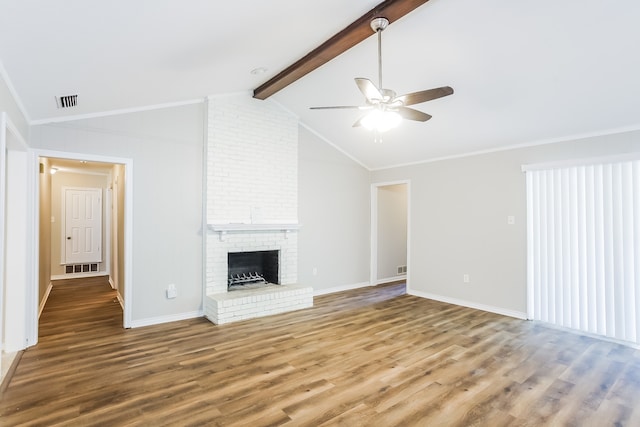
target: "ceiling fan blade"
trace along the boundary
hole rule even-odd
[[[405,107],[398,107],[397,112],[405,119],[424,122],[432,118],[432,116],[426,113],[411,108]]]
[[[361,106],[323,106],[319,107],[308,107],[313,110],[326,109],[363,109],[363,107]]]
[[[364,78],[355,78],[355,82],[360,90],[364,95],[369,102],[375,100],[380,101],[384,98],[382,94],[378,88],[368,79]]]
[[[454,93],[453,89],[448,86],[447,86],[411,93],[399,96],[395,98],[391,101],[392,104],[399,101],[405,106],[417,104],[450,95]]]
[[[363,116],[359,118],[352,126],[353,127],[358,127],[362,125],[362,120],[363,120],[365,116]]]

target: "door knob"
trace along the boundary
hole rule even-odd
[[[67,237],[67,240],[71,240],[71,237]]]

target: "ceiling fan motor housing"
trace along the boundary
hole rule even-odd
[[[376,32],[384,30],[389,25],[389,21],[387,18],[383,17],[376,17],[371,21],[370,25],[373,31]]]

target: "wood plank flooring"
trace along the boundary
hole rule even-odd
[[[278,426],[639,426],[640,418],[640,352],[635,349],[550,328],[537,324],[406,295],[403,283],[319,296],[311,309],[220,326],[198,319],[123,331],[122,312],[108,283],[93,281],[56,283],[41,319],[39,344],[25,352],[7,389],[0,398],[0,426]]]

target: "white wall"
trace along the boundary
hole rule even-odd
[[[28,332],[26,323],[22,321],[27,315],[27,284],[30,277],[28,260],[29,242],[29,216],[27,211],[29,190],[26,176],[28,157],[27,151],[10,150],[7,154],[7,176],[6,233],[4,285],[4,327],[3,336],[4,350],[8,352],[18,351],[26,347]]]
[[[29,125],[20,108],[19,108],[17,100],[12,97],[9,87],[0,73],[0,112],[6,112],[11,122],[16,128],[24,140],[27,140],[29,136]],[[3,67],[0,61],[0,69]]]
[[[31,277],[30,272],[22,270],[29,267],[28,245],[23,248],[33,228],[28,224],[30,204],[26,199],[29,192],[29,180],[26,175],[29,169],[26,165],[26,153],[22,152],[22,141],[26,141],[29,135],[29,124],[19,108],[17,100],[13,98],[4,77],[0,74],[0,176],[0,246],[0,319],[0,381],[5,374],[12,359],[5,359],[5,353],[21,349],[36,343],[34,324],[25,320],[30,314],[27,302],[29,295],[27,291],[27,282]],[[7,184],[10,180],[13,187],[8,192]],[[15,150],[14,145],[19,145],[21,150]],[[7,157],[11,163],[7,166]],[[6,253],[11,252],[7,260]],[[10,208],[5,201],[11,203]],[[35,301],[32,307],[35,311]],[[4,68],[0,62],[0,69]],[[20,142],[15,144],[12,140]],[[7,271],[7,265],[11,265]]]
[[[405,275],[396,273],[398,266],[407,266],[407,184],[399,184],[378,187],[377,200],[377,277],[378,281]]]
[[[204,114],[202,103],[172,108],[32,127],[32,148],[133,159],[133,266],[133,284],[123,284],[132,288],[132,320],[134,326],[184,316],[195,316],[202,309],[202,170]],[[165,290],[169,283],[176,284],[179,297],[167,300]]]
[[[315,294],[369,284],[369,262],[370,206],[369,202],[370,184],[370,172],[353,161],[301,126],[299,132],[299,179],[299,219],[301,226],[298,239],[299,255],[298,280],[300,284],[313,286]],[[317,274],[313,275],[315,267]]]
[[[530,147],[405,167],[374,171],[373,182],[384,182],[405,179],[411,179],[411,229],[410,292],[421,295],[516,315],[526,314],[526,197],[525,178],[520,165],[567,159],[640,151],[640,132],[625,133]],[[508,225],[506,218],[511,215],[515,216],[515,225]],[[469,274],[470,283],[463,283],[463,274]]]

